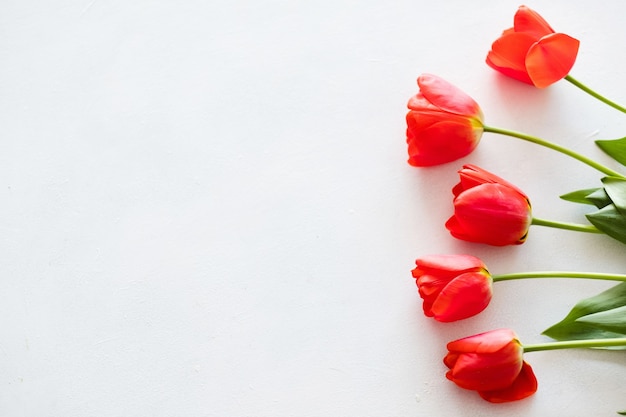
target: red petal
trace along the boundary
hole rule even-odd
[[[514,17],[514,30],[517,32],[525,32],[537,39],[555,32],[544,18],[536,12],[526,6],[520,6]]]
[[[518,376],[512,385],[504,389],[489,391],[479,391],[480,396],[487,401],[494,403],[499,403],[520,400],[528,397],[536,392],[538,385],[537,380],[531,367],[528,363],[523,362],[522,368]]]
[[[460,387],[465,389],[485,391],[501,390],[511,386],[515,381],[519,374],[522,367],[521,351],[521,347],[510,344],[504,348],[502,352],[487,354],[473,354],[471,353],[459,355],[447,377]]]
[[[496,40],[492,45],[491,51],[488,53],[486,61],[488,65],[504,74],[505,75],[523,82],[533,84],[527,73],[525,60],[529,49],[536,42],[535,38],[528,34],[522,33],[507,33]]]
[[[565,34],[557,33],[546,36],[529,49],[526,59],[526,67],[528,74],[534,85],[540,88],[546,87],[563,78],[569,73],[575,62],[579,47],[579,41]]]
[[[447,220],[445,224],[445,228],[450,232],[452,236],[458,239],[466,241],[473,241],[472,236],[467,233],[461,224],[454,215]]]
[[[434,113],[441,112],[441,109],[429,102],[420,91],[419,93],[411,97],[407,103],[407,107],[412,110],[423,112],[425,111]]]
[[[459,354],[453,352],[449,352],[444,358],[443,361],[446,366],[450,369],[452,369],[457,360],[459,356]],[[446,377],[448,377],[448,374],[446,374]],[[450,372],[450,377],[451,377],[451,373]],[[452,379],[451,378],[447,378],[450,379]]]
[[[517,341],[517,336],[511,329],[497,329],[490,331],[481,333],[453,341],[447,344],[447,349],[452,352],[467,352],[492,353],[501,349],[512,341]]]
[[[491,278],[483,273],[477,272],[463,273],[451,281],[444,287],[435,299],[430,309],[435,319],[442,322],[448,322],[455,321],[471,317],[483,311],[488,305],[492,297],[492,293]]]
[[[433,125],[443,121],[456,120],[460,123],[468,123],[466,119],[462,119],[455,115],[438,112],[431,112],[415,111],[413,110],[408,112],[406,119],[407,123],[407,128],[410,134],[419,138],[422,131]]]
[[[413,117],[406,117],[409,124],[407,131],[407,138],[409,158],[409,164],[420,167],[437,165],[453,161],[463,157],[472,152],[478,144],[482,130],[474,129],[469,121],[444,121],[433,124],[426,128],[414,128],[413,121]]]
[[[418,285],[419,292],[425,296],[429,296],[442,290],[454,277],[451,278],[447,277],[443,277],[432,275],[423,275],[416,280],[416,284]]]
[[[416,260],[417,269],[425,273],[429,272],[431,273],[435,272],[440,275],[443,273],[447,275],[456,276],[459,272],[478,271],[486,268],[486,266],[479,258],[469,255],[443,254],[441,255],[431,255],[425,256]]]
[[[511,183],[492,173],[475,165],[469,164],[465,164],[459,172],[460,182],[455,188],[459,187],[458,191],[466,190],[484,183],[489,183],[500,184],[512,189],[521,194],[524,198],[528,199],[525,193],[520,189]]]
[[[477,103],[468,95],[460,89],[440,77],[430,74],[423,74],[418,77],[417,81],[420,91],[427,100],[444,111],[460,115],[476,117],[482,120],[482,113]]]

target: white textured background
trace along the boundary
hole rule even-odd
[[[451,213],[451,188],[462,163],[475,163],[517,184],[530,195],[537,217],[579,221],[586,208],[558,200],[559,193],[597,185],[598,173],[568,158],[513,139],[487,134],[475,153],[461,161],[421,171],[406,164],[404,104],[417,90],[415,79],[422,72],[437,73],[466,91],[481,104],[488,124],[538,135],[606,161],[592,140],[626,136],[626,116],[596,101],[564,81],[541,91],[500,76],[483,62],[491,43],[512,21],[518,1],[468,1],[232,0],[2,0],[0,12],[0,415],[10,417],[179,417],[283,417],[548,416],[609,416],[626,407],[626,359],[622,353],[589,351],[543,352],[526,355],[541,384],[535,396],[517,403],[493,405],[445,380],[442,360],[448,340],[499,327],[512,327],[526,344],[544,341],[540,332],[563,316],[578,299],[600,292],[607,284],[560,280],[497,283],[494,302],[481,316],[448,326],[425,319],[410,273],[415,257],[429,253],[469,253],[482,257],[494,273],[554,269],[626,272],[625,246],[606,238],[533,227],[526,245],[496,249],[452,240],[442,225]],[[582,40],[579,56],[571,75],[626,104],[624,2],[536,1],[531,5],[557,29]]]

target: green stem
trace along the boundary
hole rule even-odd
[[[570,278],[585,279],[606,280],[621,281],[626,282],[626,275],[620,274],[601,273],[583,272],[559,271],[535,271],[531,272],[526,272],[492,275],[493,282],[521,279],[552,278]]]
[[[484,132],[489,132],[514,137],[543,146],[569,156],[607,175],[626,179],[626,176],[605,166],[594,161],[589,158],[584,156],[569,149],[534,136],[515,131],[488,126],[483,126]]]
[[[564,349],[581,348],[602,348],[609,347],[626,346],[626,338],[608,338],[604,339],[571,340],[566,341],[550,342],[537,344],[523,345],[524,353],[539,351]]]
[[[601,234],[602,232],[592,225],[575,224],[571,223],[560,222],[543,219],[533,217],[531,223],[532,225],[536,225],[556,228],[568,230],[584,232],[591,233],[597,233]]]
[[[569,75],[563,78],[568,81],[574,85],[595,98],[616,109],[626,114],[626,108],[612,101],[596,92],[580,82]]]

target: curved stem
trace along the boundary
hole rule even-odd
[[[626,338],[608,338],[604,339],[571,340],[567,341],[551,342],[537,344],[523,345],[524,353],[538,351],[563,349],[582,348],[600,348],[609,347],[626,346]]]
[[[534,136],[510,130],[487,126],[483,126],[484,132],[489,132],[514,137],[546,147],[569,156],[582,162],[603,173],[608,175],[626,179],[626,176],[605,166],[594,161],[589,158],[584,156],[569,149]]]
[[[626,108],[612,101],[596,92],[580,82],[569,75],[563,78],[568,81],[574,85],[595,98],[616,109],[626,114]]]
[[[609,280],[626,282],[626,275],[622,274],[599,273],[587,272],[557,271],[535,271],[531,272],[527,272],[492,275],[493,282],[521,279],[553,278],[569,278],[584,279],[605,280]]]
[[[532,225],[536,225],[556,228],[568,230],[584,232],[591,233],[596,233],[600,234],[604,233],[592,225],[575,224],[571,223],[560,222],[537,218],[533,216],[531,223]]]

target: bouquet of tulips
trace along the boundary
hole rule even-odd
[[[505,135],[549,148],[586,164],[601,173],[596,187],[575,190],[561,196],[566,201],[591,206],[582,223],[567,223],[535,217],[532,212],[531,200],[521,189],[496,175],[475,165],[466,164],[459,170],[460,182],[452,189],[454,212],[445,225],[453,238],[496,246],[519,245],[526,241],[532,224],[587,233],[602,234],[626,244],[626,175],[567,148],[528,134],[486,125],[479,105],[460,89],[436,75],[422,73],[417,80],[419,92],[408,101],[406,137],[410,166],[427,167],[451,162],[468,155],[475,149],[485,132]],[[448,369],[446,377],[460,387],[477,391],[482,398],[490,402],[506,402],[524,399],[537,391],[537,379],[523,355],[534,351],[579,348],[601,348],[620,351],[626,350],[626,275],[568,271],[534,271],[506,274],[492,274],[482,260],[467,254],[436,254],[418,257],[413,273],[423,305],[424,314],[440,322],[452,322],[476,315],[486,308],[493,295],[493,283],[517,279],[557,278],[614,280],[620,282],[604,292],[582,300],[558,323],[542,332],[555,341],[539,344],[523,344],[511,329],[498,329],[452,341],[447,345],[448,353],[443,360]],[[626,113],[626,108],[597,93],[569,75],[577,56],[580,41],[570,36],[556,31],[536,12],[522,5],[514,15],[514,25],[494,41],[486,59],[489,66],[507,76],[540,88],[545,88],[558,81],[565,80],[618,111]],[[626,138],[610,140],[596,140],[597,144],[609,157],[626,166]]]

